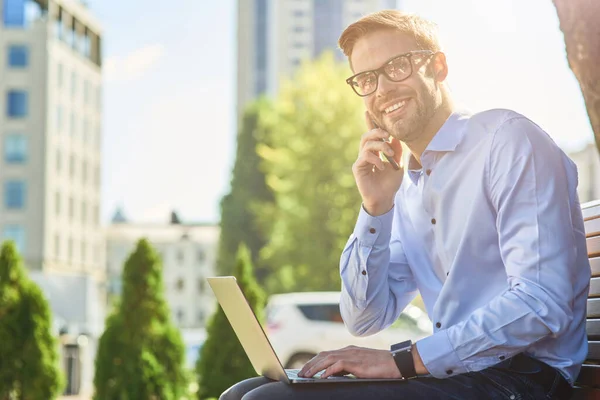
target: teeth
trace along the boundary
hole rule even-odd
[[[401,101],[391,106],[386,108],[384,111],[386,114],[396,110],[400,108],[405,105],[406,101]]]

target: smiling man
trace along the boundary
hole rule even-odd
[[[341,256],[342,301],[341,310],[347,328],[356,336],[371,335],[391,325],[416,294],[420,292],[434,326],[434,334],[415,343],[401,342],[388,351],[352,347],[320,353],[303,367],[299,376],[310,377],[323,370],[322,378],[346,372],[361,378],[395,378],[399,381],[383,382],[289,385],[258,378],[242,382],[223,394],[222,398],[265,399],[368,399],[567,399],[587,351],[585,316],[590,273],[581,212],[576,192],[577,168],[542,129],[520,114],[507,110],[493,110],[472,114],[455,106],[445,82],[449,69],[433,23],[416,16],[396,11],[382,11],[363,18],[346,28],[339,41],[355,75],[346,80],[354,92],[364,99],[366,122],[370,130],[362,136],[353,172],[363,202],[355,228]],[[392,162],[401,163],[402,141],[410,151],[406,170],[397,169],[378,155],[385,154]]]

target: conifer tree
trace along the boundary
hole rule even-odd
[[[0,252],[0,399],[55,399],[61,392],[64,380],[59,367],[57,341],[52,332],[51,326],[51,313],[48,303],[39,287],[28,278],[13,242],[4,242]]]
[[[159,256],[145,238],[138,242],[136,249],[125,263],[123,274],[123,287],[122,298],[115,311],[107,320],[105,331],[100,340],[96,361],[95,384],[95,399],[100,400],[114,399],[125,400],[147,399],[178,400],[184,394],[186,382],[183,364],[184,358],[184,347],[181,335],[170,319],[170,312],[164,297],[164,290],[162,276],[162,266]]]

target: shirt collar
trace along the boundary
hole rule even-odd
[[[423,153],[424,156],[427,152],[447,152],[454,151],[463,138],[465,125],[472,113],[465,109],[459,109],[450,115],[432,139]],[[413,183],[417,184],[418,180],[422,173],[422,168],[411,153],[408,162],[408,173]]]

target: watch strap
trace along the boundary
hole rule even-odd
[[[404,379],[408,379],[413,378],[417,376],[414,365],[414,362],[412,354],[412,342],[409,340],[391,346],[391,353],[393,357],[397,367],[401,374]]]

